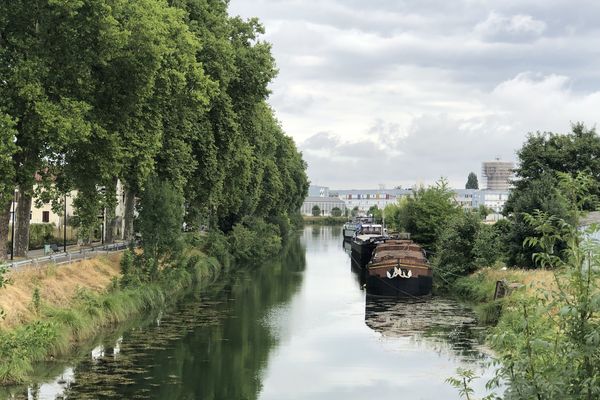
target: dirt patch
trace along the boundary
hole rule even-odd
[[[110,284],[113,278],[121,273],[119,263],[121,257],[120,253],[63,265],[50,265],[39,267],[27,267],[7,274],[12,283],[0,290],[0,306],[6,313],[5,319],[0,321],[0,329],[8,329],[33,320],[35,316],[32,300],[35,288],[39,289],[42,303],[63,307],[67,306],[78,289],[83,288],[98,292],[104,291]]]

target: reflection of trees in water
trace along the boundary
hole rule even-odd
[[[70,398],[87,399],[106,398],[215,399],[255,399],[261,388],[260,374],[267,361],[270,350],[277,344],[278,338],[263,321],[266,313],[275,307],[288,302],[300,286],[305,265],[305,250],[297,238],[290,241],[279,259],[251,270],[230,270],[231,276],[218,286],[212,287],[207,291],[194,293],[174,310],[150,324],[139,326],[126,332],[116,354],[113,347],[105,346],[102,356],[93,361],[90,357],[76,366],[75,380],[65,394]]]
[[[394,300],[379,299],[367,296],[365,311],[365,322],[368,327],[388,338],[407,338],[423,344],[441,353],[455,356],[466,361],[486,360],[488,357],[485,353],[482,345],[484,332],[484,328],[478,326],[473,312],[460,304],[450,300],[435,298],[423,300],[394,299]]]

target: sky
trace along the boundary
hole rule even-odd
[[[503,0],[499,1],[469,0],[230,0],[230,13],[244,17],[258,17],[267,29],[263,39],[271,43],[280,74],[271,85],[272,94],[269,101],[287,134],[294,138],[308,165],[308,174],[312,184],[341,189],[409,186],[432,183],[443,175],[455,187],[464,187],[468,173],[473,170],[481,178],[481,162],[499,157],[507,161],[516,161],[516,154],[529,132],[544,131],[567,133],[574,122],[583,122],[590,127],[596,126],[600,113],[600,1]]]

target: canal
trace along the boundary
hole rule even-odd
[[[458,393],[444,381],[454,375],[457,367],[468,367],[489,378],[490,370],[484,366],[489,359],[481,342],[482,332],[469,308],[451,300],[435,298],[422,302],[374,301],[365,296],[359,271],[351,268],[350,258],[343,245],[340,228],[311,226],[304,229],[286,248],[281,258],[258,267],[233,269],[227,278],[209,288],[192,293],[175,307],[136,321],[97,338],[71,359],[38,366],[37,381],[26,386],[3,389],[0,396],[15,399],[206,399],[214,400],[349,399],[458,399]],[[484,379],[474,386],[483,390]]]

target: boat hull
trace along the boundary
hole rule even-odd
[[[432,289],[432,276],[427,276],[423,275],[416,277],[406,278],[396,277],[391,279],[374,275],[368,275],[366,281],[367,294],[371,296],[385,297],[404,298],[424,297],[431,295]]]
[[[352,250],[351,254],[353,261],[357,264],[362,268],[366,266],[370,260],[374,249],[375,249],[376,245],[375,243],[366,242],[360,243],[356,241],[351,241],[351,250]]]

